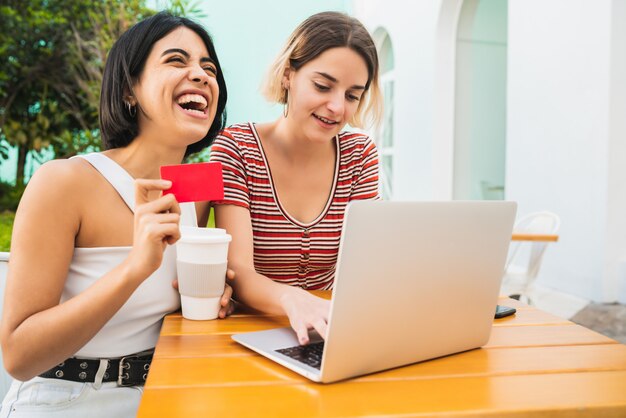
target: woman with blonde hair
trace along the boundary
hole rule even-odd
[[[315,329],[321,336],[325,335],[330,302],[310,294],[307,290],[332,289],[344,212],[349,201],[363,199],[378,199],[378,158],[375,144],[367,135],[343,131],[344,126],[364,127],[366,123],[376,122],[381,116],[378,58],[374,42],[364,26],[355,18],[336,12],[323,12],[310,17],[298,26],[270,70],[263,90],[268,100],[284,104],[283,113],[277,120],[265,123],[249,123],[234,125],[224,130],[212,147],[211,160],[222,162],[224,169],[225,200],[215,203],[216,226],[226,229],[233,237],[229,255],[229,267],[235,271],[234,292],[238,300],[263,312],[287,315],[300,343],[309,343],[308,330]],[[199,212],[200,219],[208,217],[208,205]]]

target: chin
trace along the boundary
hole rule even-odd
[[[318,142],[325,142],[334,137],[341,132],[341,127],[336,127],[333,129],[323,129],[315,124],[310,126],[306,130],[306,135],[311,141]]]
[[[203,128],[198,127],[194,127],[194,129],[186,128],[188,129],[181,130],[181,134],[180,136],[188,139],[189,143],[194,143],[200,141],[205,138],[209,131],[209,127]]]
[[[188,135],[182,135],[182,134],[178,136],[178,140],[175,143],[180,144],[186,148],[203,140],[205,136],[192,135],[186,134]]]

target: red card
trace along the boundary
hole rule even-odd
[[[179,203],[189,202],[223,200],[224,194],[222,171],[222,165],[218,162],[212,162],[210,163],[201,163],[161,166],[160,169],[162,179],[172,181],[172,187],[164,192],[164,194],[173,193]]]

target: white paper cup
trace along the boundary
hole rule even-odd
[[[232,238],[224,229],[181,226],[181,237],[177,243],[177,269],[182,312],[183,318],[195,320],[207,320],[217,318],[220,307],[220,300],[224,292],[227,263],[228,245]]]

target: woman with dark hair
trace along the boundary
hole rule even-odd
[[[224,169],[225,201],[215,202],[216,224],[233,236],[229,253],[229,266],[237,275],[233,285],[237,299],[261,311],[287,315],[302,345],[308,342],[308,330],[314,329],[323,337],[325,333],[329,307],[329,301],[314,296],[305,290],[332,288],[344,213],[349,201],[361,199],[378,199],[378,158],[375,144],[367,135],[342,131],[346,124],[359,128],[379,119],[382,111],[379,84],[379,67],[375,45],[368,32],[358,20],[342,13],[326,12],[308,17],[294,32],[270,70],[264,88],[267,99],[284,105],[283,114],[275,121],[261,124],[249,123],[231,126],[219,135],[212,148],[211,160],[222,162]],[[208,204],[199,213],[201,219],[208,217]]]
[[[182,163],[184,156],[208,146],[225,124],[226,86],[211,38],[201,26],[185,18],[160,13],[133,26],[119,38],[109,53],[104,71],[100,108],[101,133],[106,151],[43,164],[30,181],[16,214],[1,333],[5,369],[16,378],[3,402],[0,417],[44,416],[49,417],[129,417],[135,415],[164,315],[180,308],[179,294],[171,285],[176,276],[174,243],[179,239],[179,224],[197,224],[193,204],[178,204],[171,194],[161,195],[172,183],[159,179],[159,166]],[[226,287],[220,317],[229,314],[231,289]]]

